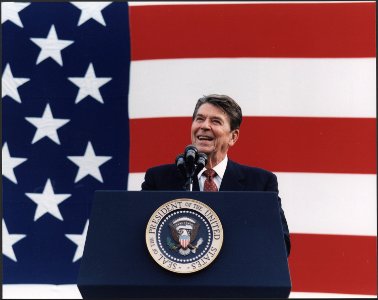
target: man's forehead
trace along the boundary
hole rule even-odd
[[[200,106],[197,112],[197,115],[199,115],[207,117],[226,117],[228,116],[224,110],[222,108],[209,103],[205,103]]]

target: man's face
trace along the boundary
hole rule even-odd
[[[229,147],[234,145],[239,135],[239,130],[237,129],[231,131],[229,116],[220,108],[209,103],[205,103],[200,106],[191,126],[191,132],[192,144],[196,146],[199,152],[205,153],[210,157],[215,158],[218,164],[225,156]]]

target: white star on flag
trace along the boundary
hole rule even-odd
[[[5,68],[2,78],[2,98],[8,95],[10,97],[16,101],[16,102],[21,103],[21,99],[18,92],[17,88],[30,80],[29,78],[17,78],[13,77],[13,76],[9,63],[8,63]]]
[[[3,255],[4,255],[16,262],[17,262],[17,259],[13,249],[13,245],[22,239],[26,237],[26,235],[24,234],[9,234],[7,227],[5,223],[4,219],[2,219],[2,251]]]
[[[65,40],[59,40],[54,25],[52,25],[48,34],[47,38],[30,38],[32,42],[33,42],[41,48],[41,50],[36,63],[37,64],[50,57],[56,61],[60,66],[63,66],[63,62],[61,54],[62,50],[73,43],[75,41]]]
[[[96,77],[93,65],[94,64],[90,63],[84,77],[69,77],[68,79],[77,86],[79,87],[79,91],[75,101],[76,105],[87,96],[91,96],[100,103],[104,103],[103,99],[100,93],[99,88],[104,85],[112,79],[111,77]]]
[[[104,26],[106,26],[106,25],[105,21],[101,12],[104,8],[111,4],[111,2],[71,2],[71,4],[80,9],[81,13],[80,18],[78,22],[78,26],[82,25],[84,23],[90,19],[92,18],[93,19]]]
[[[77,165],[79,168],[77,175],[75,179],[75,183],[83,178],[88,175],[90,175],[99,181],[103,183],[103,179],[99,169],[100,166],[112,158],[111,156],[96,156],[92,145],[89,140],[87,147],[83,156],[67,156],[67,158]]]
[[[27,158],[23,158],[11,157],[10,154],[8,147],[7,142],[5,142],[2,149],[2,175],[4,176],[14,183],[17,184],[17,179],[14,173],[14,168],[21,164],[27,160]]]
[[[31,199],[31,200],[37,204],[37,208],[35,213],[34,220],[35,221],[37,220],[45,214],[49,213],[56,218],[63,221],[63,218],[58,207],[59,204],[71,196],[71,194],[54,194],[53,188],[50,179],[48,179],[45,185],[44,189],[42,193],[25,193],[25,195]]]
[[[33,144],[38,141],[44,137],[48,137],[49,138],[56,143],[60,145],[60,141],[56,130],[63,126],[71,120],[67,119],[54,119],[52,114],[51,109],[48,103],[45,108],[44,112],[41,118],[35,117],[25,117],[26,120],[32,124],[37,128],[36,132],[32,141],[32,145]]]
[[[30,5],[30,3],[26,3],[6,2],[2,2],[1,5],[1,22],[2,24],[9,20],[10,21],[22,28],[23,28],[23,25],[19,16],[19,12],[25,8]]]
[[[89,224],[89,220],[87,220],[83,231],[82,234],[66,234],[65,236],[78,246],[77,247],[77,248],[73,258],[73,261],[71,262],[75,262],[81,258],[82,258],[84,249],[85,242],[87,234]]]

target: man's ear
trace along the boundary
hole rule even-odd
[[[233,146],[235,144],[239,137],[240,133],[239,129],[236,129],[231,132],[231,137],[229,143],[230,146]]]

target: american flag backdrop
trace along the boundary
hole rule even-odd
[[[292,248],[289,263],[292,282],[292,294],[367,296],[377,296],[376,84],[376,2],[182,2],[62,2],[58,3],[26,2],[2,2],[2,159],[3,211],[2,222],[3,282],[5,288],[21,284],[75,285],[88,226],[94,190],[139,190],[146,169],[155,165],[172,162],[190,141],[191,115],[197,99],[209,93],[228,94],[242,106],[244,117],[239,141],[229,152],[230,158],[241,163],[267,169],[277,174],[282,202],[291,234]]]

